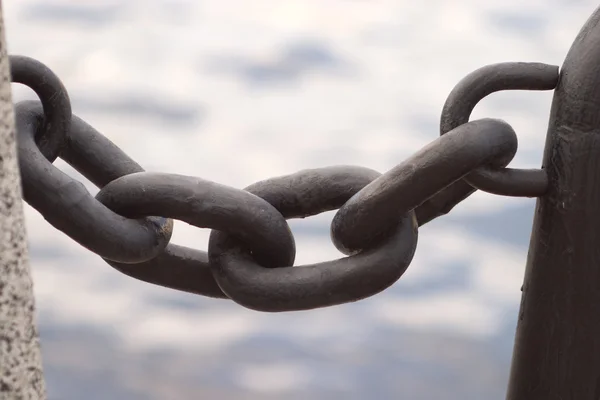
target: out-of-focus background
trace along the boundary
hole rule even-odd
[[[577,33],[597,5],[593,0],[550,0],[284,0],[15,0],[3,2],[10,53],[27,55],[43,61],[61,77],[70,94],[74,112],[100,130],[148,170],[198,176],[240,188],[262,179],[308,168],[340,164],[362,165],[384,172],[438,136],[438,120],[446,96],[462,77],[485,64],[508,61],[534,61],[560,65]],[[504,397],[534,204],[532,199],[503,198],[478,192],[448,215],[421,228],[415,260],[401,280],[382,294],[357,303],[314,311],[270,315],[247,310],[229,302],[196,297],[140,282],[121,274],[53,228],[29,205],[26,214],[45,368],[50,399],[328,399],[500,399]],[[540,167],[552,92],[505,92],[489,96],[477,107],[473,117],[505,118],[518,132],[520,147],[512,167]],[[329,240],[329,225],[333,212],[291,223],[297,242],[297,264],[341,257]],[[208,232],[177,222],[172,242],[205,249]],[[14,99],[34,98],[31,92],[15,84]],[[54,164],[78,176],[61,160]]]

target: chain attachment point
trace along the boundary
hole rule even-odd
[[[41,121],[35,134],[35,140],[40,151],[51,163],[56,160],[65,144],[69,130],[72,116],[70,99],[68,93],[61,80],[44,64],[34,59],[25,56],[9,55],[11,82],[25,85],[34,91],[40,99],[44,112],[41,117]]]
[[[559,67],[540,63],[508,62],[489,65],[476,70],[469,74],[458,83],[449,95],[444,105],[440,123],[440,134],[443,135],[455,128],[467,122],[473,110],[482,99],[495,92],[509,90],[552,90],[556,88],[559,78]],[[496,169],[489,166],[484,166],[467,175],[464,180],[476,189],[499,195],[518,197],[539,197],[546,193],[548,186],[548,180],[546,172],[541,169],[514,169],[510,168]]]

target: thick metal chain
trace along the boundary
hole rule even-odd
[[[450,94],[443,109],[440,128],[440,137],[384,174],[359,166],[337,166],[307,170],[258,182],[241,190],[195,177],[147,172],[109,140],[71,112],[69,96],[59,78],[42,63],[27,57],[11,56],[12,81],[31,87],[41,101],[24,101],[15,105],[19,158],[23,187],[23,198],[52,225],[126,275],[157,285],[210,297],[229,299],[249,309],[271,312],[313,309],[357,301],[381,292],[396,282],[410,265],[417,246],[418,227],[448,212],[477,189],[501,195],[535,197],[543,195],[549,185],[543,169],[527,170],[505,168],[517,153],[517,137],[511,126],[498,119],[468,120],[477,102],[491,93],[503,90],[553,90],[558,82],[558,67],[536,63],[501,63],[482,68],[465,77]],[[295,241],[286,219],[305,217],[337,209],[331,225],[331,240],[346,257],[337,260],[295,267]],[[171,244],[174,219],[199,227],[212,229],[207,252]],[[95,197],[80,183],[52,165],[58,156],[101,189]]]

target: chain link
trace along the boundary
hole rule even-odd
[[[468,75],[456,85],[448,97],[443,109],[440,125],[440,134],[443,135],[468,121],[471,113],[481,99],[495,92],[509,90],[553,90],[558,83],[559,75],[559,67],[538,63],[507,62],[489,65],[481,68]],[[499,169],[482,166],[466,176],[465,181],[475,188],[494,194],[519,197],[538,197],[544,195],[548,188],[548,180],[546,172],[540,169],[515,169],[505,168]]]
[[[503,167],[511,161],[517,149],[517,136],[509,125],[499,120],[483,119],[462,125],[435,140],[418,152],[371,183],[343,205],[334,217],[331,228],[333,242],[340,251],[346,254],[353,254],[366,246],[370,246],[379,241],[389,230],[392,223],[405,213],[416,208],[423,202],[451,184],[482,165],[490,164],[494,167]]]
[[[545,171],[506,168],[517,152],[517,136],[511,126],[502,120],[486,118],[469,122],[470,114],[479,101],[491,93],[502,90],[553,90],[558,83],[558,67],[536,63],[504,63],[487,66],[468,75],[452,91],[443,108],[439,137],[418,152],[384,174],[359,166],[337,166],[307,170],[258,182],[242,190],[194,177],[172,174],[146,172],[113,143],[71,112],[69,97],[59,78],[43,64],[27,57],[11,56],[12,81],[26,85],[35,91],[41,101],[25,101],[14,105],[24,200],[41,213],[50,224],[102,258],[115,269],[136,279],[173,289],[214,298],[229,299],[249,309],[268,312],[305,310],[357,301],[379,293],[395,283],[408,268],[416,251],[418,227],[448,212],[478,189],[501,195],[534,197],[544,195],[548,185]],[[294,238],[286,219],[306,217],[337,209],[331,225],[331,240],[345,256],[337,260],[294,267],[296,250]],[[202,228],[212,229],[207,252],[170,243],[175,219]],[[80,183],[52,165],[57,156],[64,160],[100,189],[95,197]]]
[[[104,258],[120,262],[133,263],[150,260],[158,255],[169,242],[172,232],[173,221],[154,217],[141,220],[131,219],[118,215],[96,200],[89,192],[84,185],[53,166],[39,150],[34,139],[44,112],[39,102],[25,101],[15,105],[15,121],[18,138],[19,165],[23,184],[23,199],[44,216],[49,223],[83,246]],[[68,143],[63,149],[61,155],[76,152],[83,138],[96,138],[100,137],[91,127],[75,116],[71,122],[71,127],[66,137]],[[124,153],[118,154],[115,149],[105,149],[95,154],[96,159],[91,158],[89,162],[112,164],[114,169],[120,169],[119,154],[127,161],[133,163]],[[101,142],[88,141],[96,147],[101,147]],[[123,172],[134,164],[126,164]],[[72,138],[79,143],[73,143]]]
[[[333,261],[295,267],[269,269],[245,249],[244,242],[222,231],[212,231],[209,243],[209,259],[211,268],[219,285],[231,299],[248,308],[263,311],[281,311],[302,310],[335,305],[358,300],[376,294],[396,282],[406,270],[412,260],[417,244],[417,222],[413,210],[408,211],[393,221],[392,232],[384,236],[376,245],[363,248],[353,256]],[[266,199],[286,218],[306,217],[338,208],[380,174],[366,168],[341,166],[302,171],[295,174],[271,179],[249,186],[245,190]]]
[[[38,61],[24,56],[10,56],[10,67],[12,78],[12,82],[24,84],[34,91],[38,96],[45,112],[35,123],[41,125],[35,131],[35,140],[39,150],[51,163],[55,161],[64,146],[69,130],[72,116],[70,99],[66,90],[59,78],[46,66]]]

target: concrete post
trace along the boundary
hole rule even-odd
[[[29,264],[21,191],[20,173],[18,168],[13,107],[11,92],[9,62],[7,51],[4,21],[1,1],[0,4],[0,230],[1,234],[0,245],[0,400],[34,400],[45,399],[45,385],[43,375],[38,334],[35,322],[35,308]]]

